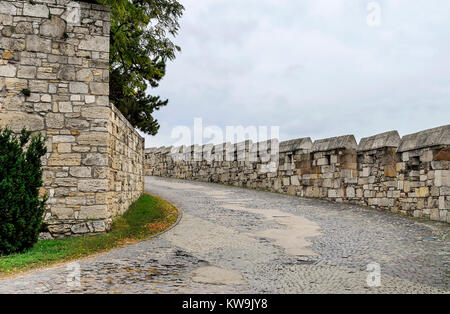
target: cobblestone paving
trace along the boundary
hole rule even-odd
[[[450,227],[446,224],[409,218],[362,207],[294,197],[283,195],[218,185],[152,177],[147,177],[146,182],[147,191],[167,199],[183,211],[183,217],[179,225],[159,237],[79,261],[81,286],[69,286],[66,279],[74,270],[64,265],[38,271],[0,281],[0,293],[242,293],[449,293],[449,242],[446,238]],[[367,285],[368,263],[378,263],[381,268],[381,287],[371,287]]]

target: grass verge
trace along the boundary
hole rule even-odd
[[[121,216],[114,220],[111,231],[107,233],[94,235],[88,235],[72,238],[39,241],[32,249],[20,254],[14,254],[0,257],[0,278],[10,275],[57,263],[81,258],[96,253],[104,252],[116,247],[137,242],[143,240],[168,228],[175,223],[178,217],[178,210],[166,201],[155,196],[144,194],[130,206],[129,210]]]

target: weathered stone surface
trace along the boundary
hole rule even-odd
[[[18,78],[25,78],[32,79],[36,77],[36,67],[32,66],[19,66],[19,67],[17,75]]]
[[[17,92],[27,88],[28,84],[27,80],[15,78],[6,78],[5,81],[5,85],[6,89],[11,91],[15,91]]]
[[[109,93],[109,83],[103,83],[91,82],[89,85],[91,94],[96,95],[108,95]]]
[[[66,127],[72,130],[81,130],[88,129],[90,125],[89,122],[83,119],[68,119],[66,123]]]
[[[47,128],[58,129],[63,128],[64,126],[64,115],[60,114],[50,113],[48,114],[47,114],[45,119]]]
[[[61,66],[59,71],[58,72],[57,77],[62,80],[67,81],[72,81],[76,79],[75,67],[70,65],[63,65],[65,66]]]
[[[88,228],[86,223],[82,223],[80,224],[76,224],[71,227],[71,231],[75,234],[82,234],[87,233],[89,232],[89,228]]]
[[[65,32],[66,28],[66,22],[60,18],[56,16],[52,16],[50,20],[45,21],[40,27],[40,35],[55,38],[62,38]]]
[[[280,153],[287,152],[294,152],[298,150],[311,150],[311,149],[313,145],[311,138],[307,137],[308,138],[303,138],[286,141],[280,142],[279,145],[279,149]]]
[[[93,224],[92,225],[96,233],[97,232],[102,232],[106,231],[106,225],[104,221],[95,221],[91,223]]]
[[[28,22],[20,22],[16,25],[15,30],[15,32],[19,34],[32,34],[33,32],[33,30],[32,23]]]
[[[13,21],[13,19],[11,15],[1,14],[0,15],[0,25],[12,25]]]
[[[401,139],[397,131],[390,131],[361,139],[357,150],[360,151],[376,150],[385,147],[393,147],[397,148],[399,146]]]
[[[74,153],[70,154],[57,154],[53,153],[49,159],[48,161],[48,165],[51,166],[80,166],[81,162],[81,155],[79,154]]]
[[[70,219],[74,217],[73,213],[73,209],[69,207],[58,206],[54,206],[51,210],[52,215],[55,216],[60,219]]]
[[[108,52],[109,50],[109,40],[106,38],[102,36],[91,36],[85,40],[80,41],[79,49],[84,50],[95,51]]]
[[[8,126],[15,132],[20,132],[25,125],[29,131],[40,131],[44,129],[44,119],[40,116],[36,114],[31,114],[23,112],[11,112],[7,113],[3,112],[0,112],[0,125],[4,126]]]
[[[87,94],[89,91],[88,86],[86,83],[78,82],[70,82],[69,86],[69,90],[71,93],[82,94]]]
[[[341,136],[324,139],[318,140],[315,141],[312,148],[312,152],[322,152],[337,149],[355,149],[356,151],[357,145],[354,135],[344,135],[346,136]]]
[[[92,171],[90,167],[71,167],[69,172],[71,176],[72,176],[80,178],[87,178],[92,177]]]
[[[80,69],[76,74],[76,79],[79,81],[90,82],[92,81],[94,77],[93,78],[92,70],[88,69]]]
[[[70,135],[56,135],[52,137],[52,141],[54,144],[61,143],[74,143],[76,139],[74,136]]]
[[[82,219],[101,219],[108,218],[107,207],[106,205],[95,205],[93,206],[82,206],[80,210],[79,218]]]
[[[106,154],[96,153],[88,153],[90,154],[86,154],[86,156],[82,161],[83,165],[94,166],[106,166],[108,161],[107,156]]]
[[[59,112],[64,113],[69,113],[73,112],[73,107],[71,102],[60,102],[58,105]]]
[[[397,152],[404,152],[418,149],[423,148],[436,146],[443,145],[450,145],[450,125],[447,125],[431,129],[430,129],[416,133],[403,136],[400,144]]]
[[[105,146],[107,145],[108,135],[106,132],[84,132],[78,136],[77,142],[81,145],[101,146]]]
[[[12,16],[16,14],[17,10],[15,6],[12,3],[4,1],[1,1],[0,4],[0,13],[3,14]]]
[[[83,107],[81,111],[81,113],[82,117],[87,118],[92,118],[97,119],[104,118],[108,118],[110,114],[111,110],[110,108],[106,107],[97,107],[91,106],[89,107]]]
[[[15,65],[11,64],[8,64],[4,65],[0,65],[0,77],[15,77],[17,72],[17,68]]]
[[[42,4],[32,4],[28,2],[25,2],[24,5],[23,14],[26,16],[48,18],[49,14],[49,9],[46,5]]]
[[[26,40],[26,49],[29,51],[34,52],[51,53],[51,40],[42,38],[36,35],[27,35]]]
[[[107,191],[108,189],[108,180],[88,179],[90,180],[79,180],[78,183],[78,190],[82,192],[92,192]]]

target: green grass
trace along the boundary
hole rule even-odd
[[[72,260],[84,257],[92,254],[106,251],[116,247],[137,242],[166,229],[175,223],[178,217],[178,212],[174,207],[164,200],[148,194],[144,194],[141,198],[131,205],[128,211],[114,221],[111,231],[107,233],[95,235],[88,235],[80,237],[40,241],[31,249],[24,253],[5,256],[0,257],[0,278],[9,275],[60,262]]]

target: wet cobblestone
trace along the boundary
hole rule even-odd
[[[449,293],[449,243],[447,238],[449,229],[447,224],[408,218],[359,206],[347,205],[225,186],[169,179],[149,177],[146,181],[147,190],[166,199],[183,210],[184,215],[179,225],[157,238],[114,250],[104,254],[79,261],[81,287],[69,287],[66,280],[71,271],[65,265],[26,274],[0,281],[0,293],[250,293]],[[315,254],[298,256],[287,253],[285,247],[269,237],[257,236],[262,232],[269,230],[289,230],[288,226],[277,223],[277,219],[299,216],[320,227],[320,234],[306,240],[310,242],[309,248]],[[192,272],[207,266],[213,266],[223,270],[240,272],[245,284],[225,284],[212,278],[210,283],[196,282]],[[368,287],[366,281],[368,274],[367,265],[373,262],[381,265],[381,287]],[[269,210],[277,214],[270,219],[265,215]]]

